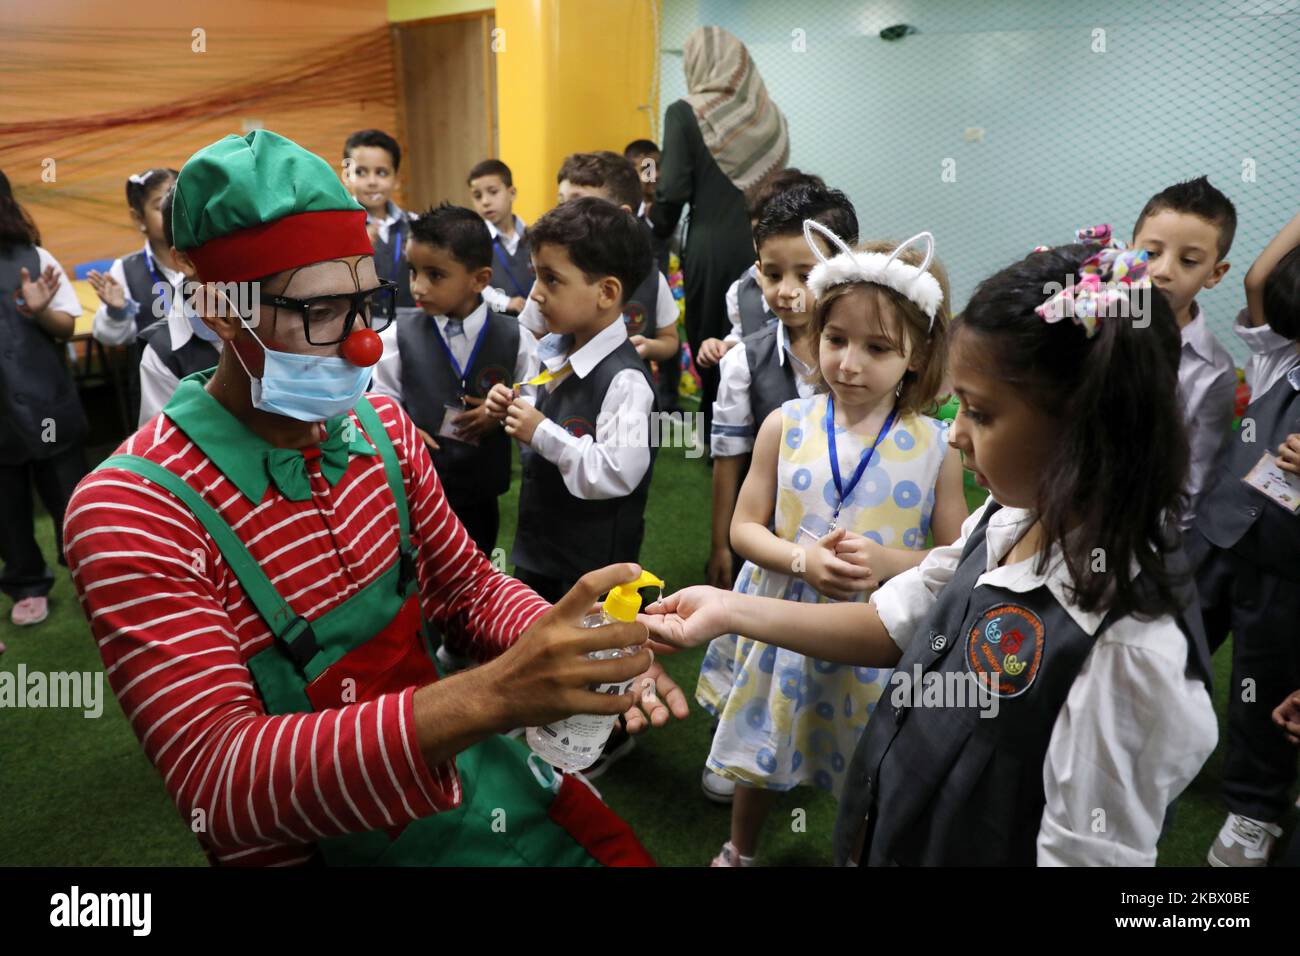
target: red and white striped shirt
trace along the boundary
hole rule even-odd
[[[366,702],[313,713],[267,716],[245,664],[274,639],[200,522],[176,498],[131,472],[106,468],[81,481],[66,511],[65,546],[72,577],[118,701],[176,804],[208,852],[222,864],[279,865],[306,861],[317,838],[400,824],[458,805],[461,790],[453,761],[429,768],[418,750],[412,710],[413,688]],[[358,592],[397,559],[396,509],[379,456],[352,455],[347,471],[332,488],[321,474],[319,460],[307,460],[312,499],[293,503],[271,489],[260,504],[252,503],[170,419],[160,414],[124,443],[118,451],[148,458],[184,478],[228,523],[296,613],[313,620]],[[389,398],[370,395],[401,463],[416,548],[420,597],[425,616],[441,631],[451,651],[484,661],[502,652],[550,606],[528,588],[496,570],[475,547],[446,501],[433,465],[408,416]]]

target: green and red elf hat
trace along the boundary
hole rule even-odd
[[[175,247],[189,254],[202,280],[210,282],[244,282],[312,263],[359,255],[371,255],[373,251],[365,226],[366,212],[347,191],[329,163],[283,136],[267,130],[255,130],[244,136],[230,135],[196,152],[181,169],[175,188],[172,218]]]

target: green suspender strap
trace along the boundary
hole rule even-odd
[[[212,538],[246,594],[275,637],[276,643],[250,660],[249,665],[263,698],[276,703],[271,712],[310,712],[313,708],[304,690],[306,683],[346,651],[342,648],[323,656],[310,622],[293,611],[228,524],[192,487],[176,474],[143,457],[123,454],[109,457],[96,469],[119,468],[135,473],[171,493],[188,508]],[[409,536],[409,509],[395,451],[374,408],[364,398],[353,408],[367,435],[381,454],[387,481],[395,499],[401,532],[396,592],[406,594],[414,583],[414,562]],[[387,573],[374,582],[375,586],[390,579]]]
[[[413,549],[411,545],[409,508],[399,464],[396,454],[385,428],[374,409],[363,397],[353,410],[362,425],[366,435],[376,447],[380,454],[384,466],[386,479],[395,501],[399,519],[401,575],[399,589],[403,595],[414,582],[415,574]]]

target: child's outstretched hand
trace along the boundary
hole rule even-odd
[[[670,594],[647,606],[638,617],[648,628],[652,646],[664,653],[697,646],[731,631],[729,609],[732,592],[704,585],[696,585]]]
[[[493,418],[504,421],[508,407],[515,397],[513,391],[510,386],[499,383],[492,387],[485,399],[484,406]]]
[[[1289,434],[1283,444],[1279,446],[1279,467],[1284,470],[1300,476],[1300,434]]]
[[[879,587],[880,582],[878,569],[883,566],[879,553],[882,547],[871,539],[846,531],[835,547],[835,555],[847,562],[865,570],[870,574],[869,584],[871,588]]]
[[[796,568],[795,572],[824,596],[840,600],[851,600],[872,586],[871,570],[851,563],[836,555],[836,549],[847,533],[844,528],[837,528],[803,550],[805,559],[802,570]]]
[[[1300,745],[1300,689],[1291,694],[1273,711],[1272,716],[1274,723],[1281,727],[1289,742],[1294,745]]]
[[[109,307],[116,309],[124,308],[126,299],[125,290],[121,284],[110,275],[91,270],[87,275],[90,284],[102,302]]]

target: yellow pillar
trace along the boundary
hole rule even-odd
[[[515,211],[529,222],[556,204],[556,173],[564,157],[573,152],[608,149],[620,152],[630,140],[650,136],[659,111],[657,81],[659,0],[497,0],[495,11],[500,158],[511,167],[518,193]]]

